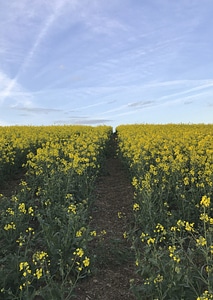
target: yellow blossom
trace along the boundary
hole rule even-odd
[[[76,251],[73,252],[73,254],[78,256],[81,257],[84,255],[84,252],[82,248],[77,248]]]
[[[77,269],[78,271],[82,271],[83,268],[81,264],[80,266],[80,264],[77,260],[76,265],[77,263]]]
[[[91,230],[90,235],[95,237],[97,234],[95,230],[93,231],[92,232]]]
[[[207,223],[209,220],[208,214],[204,213],[200,215],[200,220],[201,220]]]
[[[38,251],[34,253],[33,256],[33,261],[34,265],[37,265],[39,262],[39,264],[43,264],[47,259],[48,258],[48,254],[46,252],[42,251]],[[50,262],[48,259],[48,263],[50,263]]]
[[[87,267],[90,265],[90,259],[86,256],[84,260],[83,259],[83,264],[86,268]]]
[[[35,278],[36,276],[38,280],[39,279],[42,277],[43,273],[43,272],[42,268],[39,268],[38,270],[37,268],[34,274]]]
[[[32,227],[28,227],[26,230],[26,233],[28,233],[32,232],[33,235],[35,233],[33,228]]]
[[[122,212],[118,212],[117,215],[118,213],[118,218],[122,218]]]
[[[28,214],[32,216],[34,216],[34,211],[33,207],[29,207],[28,210]]]
[[[67,211],[69,212],[67,213],[73,212],[71,213],[76,214],[76,210],[77,208],[75,204],[70,204]]]
[[[12,223],[7,224],[4,226],[4,230],[8,231],[9,230],[11,229],[14,230],[16,229],[16,226],[14,222],[10,222]]]
[[[32,272],[28,263],[29,262],[24,261],[26,262],[20,262],[19,267],[19,271],[23,271],[23,275],[25,278],[28,274],[32,274],[30,273]]]
[[[107,234],[106,230],[102,230],[100,233],[102,234],[100,235],[106,235]]]
[[[18,207],[18,209],[21,213],[26,214],[27,212],[25,205],[25,203],[20,203]]]
[[[210,197],[208,197],[205,195],[203,196],[202,197],[202,198],[200,202],[200,205],[205,207],[209,207],[210,205]]]
[[[180,231],[179,228],[175,227],[177,226],[172,226],[170,229],[170,230],[176,232],[174,231],[178,231],[176,230]]]
[[[21,248],[25,242],[25,238],[21,235],[20,236],[16,241],[19,245]]]
[[[11,200],[14,202],[18,202],[18,200],[17,196],[13,195],[12,196]]]
[[[138,203],[134,203],[133,208],[134,211],[138,211],[140,208],[139,204]]]
[[[163,225],[159,223],[156,225],[156,229],[153,231],[158,233],[162,232],[162,234],[166,234],[166,231]]]
[[[185,223],[185,229],[188,231],[194,231],[194,227],[193,229],[194,223],[189,223],[188,221],[186,222]]]
[[[147,241],[147,243],[148,245],[156,243],[155,242],[155,238],[151,238],[151,236]]]
[[[178,227],[182,227],[185,226],[185,222],[181,220],[178,220],[177,223]]]
[[[186,177],[184,179],[184,185],[189,185],[189,179],[190,178]]]
[[[175,255],[176,247],[174,244],[173,246],[169,245],[168,249],[169,251],[169,255],[175,262],[179,263],[180,262],[180,258],[176,253]]]
[[[8,214],[13,215],[15,214],[12,208],[8,208],[6,211]]]
[[[123,238],[126,239],[127,238],[127,234],[126,230],[123,234]]]
[[[162,282],[163,280],[163,276],[159,274],[158,274],[156,278],[154,280],[155,285],[156,284]]]
[[[48,199],[44,202],[45,206],[51,205],[51,201],[52,200]]]
[[[82,232],[81,230],[80,230],[76,232],[76,237],[81,237],[83,233]]]
[[[197,299],[195,300],[208,300],[213,299],[213,294],[207,290],[205,291],[204,291],[202,295],[200,296],[202,297],[197,297]]]
[[[207,243],[206,239],[202,236],[200,236],[199,239],[196,239],[197,245],[200,246],[205,246]]]

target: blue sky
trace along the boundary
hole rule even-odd
[[[46,125],[63,124],[108,125],[115,127],[121,124],[142,123],[212,123],[213,119],[213,0],[86,0],[85,0],[0,0],[0,125]]]

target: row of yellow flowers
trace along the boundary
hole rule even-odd
[[[7,179],[10,176],[22,166],[23,162],[26,162],[26,157],[27,153],[31,151],[35,152],[37,148],[47,141],[50,134],[54,139],[54,136],[60,135],[65,127],[57,127],[57,131],[55,126],[44,127],[42,126],[10,126],[6,127],[2,126],[0,128],[0,179],[3,180]]]
[[[0,127],[0,179],[4,179],[5,174],[10,175],[18,168],[22,166],[23,162],[26,162],[26,156],[30,151],[32,155],[37,152],[37,156],[46,148],[48,152],[46,155],[52,154],[56,156],[59,152],[62,145],[66,146],[67,156],[73,157],[75,167],[77,167],[79,163],[79,156],[81,156],[82,162],[83,164],[85,159],[89,161],[96,146],[96,144],[100,139],[104,140],[109,131],[113,129],[109,126],[102,126],[96,127],[84,126],[78,125],[80,126],[16,126]],[[52,153],[48,153],[52,147]],[[87,151],[85,156],[85,150]],[[54,146],[50,146],[54,144]]]
[[[104,158],[104,153],[112,132],[112,128],[107,126],[92,127],[88,126],[52,126],[48,127],[23,127],[5,128],[4,137],[11,146],[12,160],[7,161],[8,165],[15,165],[19,154],[24,153],[22,161],[23,166],[26,171],[26,178],[20,182],[20,190],[10,198],[6,198],[2,195],[0,203],[1,219],[1,230],[0,242],[2,246],[0,252],[0,298],[5,299],[33,299],[37,296],[41,296],[45,299],[70,299],[77,281],[90,272],[90,263],[91,259],[87,245],[97,234],[89,226],[88,208],[92,200],[94,183]]]
[[[5,180],[19,168],[20,168],[22,164],[26,158],[27,151],[32,150],[33,146],[37,147],[36,146],[37,142],[37,128],[33,127],[24,127],[13,126],[9,127],[0,127],[0,178],[1,182]]]
[[[135,225],[126,235],[132,242],[132,246],[135,252],[137,270],[141,277],[141,284],[132,283],[132,287],[138,299],[213,299],[213,214],[212,198],[213,186],[213,125],[197,124],[199,125],[170,124],[168,125],[124,125],[117,127],[119,147],[119,153],[129,169],[132,177],[132,184],[135,190],[133,209],[135,217]]]

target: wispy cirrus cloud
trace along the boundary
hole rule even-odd
[[[8,105],[6,106],[13,105],[18,105],[20,104],[26,106],[30,106],[32,103],[32,99],[31,94],[23,89],[16,81],[17,80],[11,80],[7,75],[0,71],[0,83],[1,81],[0,90],[0,105]],[[6,100],[6,98],[10,98]]]
[[[94,33],[99,34],[103,34],[111,36],[111,35],[115,34],[115,32],[119,31],[123,31],[125,32],[129,30],[129,26],[111,17],[112,18],[101,15],[95,14],[91,17],[93,18],[88,18],[88,14],[87,13],[83,15],[82,16],[82,20],[85,24],[89,30],[90,30]]]
[[[109,104],[111,104],[105,101],[101,101],[93,104],[92,104],[84,106],[80,106],[76,108],[76,110],[80,110],[81,111],[86,109],[100,106],[105,105],[108,103]]]
[[[73,123],[76,124],[86,124],[90,125],[103,124],[112,122],[112,119],[100,119],[102,118],[98,119],[99,118],[95,119],[88,118],[86,119],[78,120]]]
[[[128,104],[129,107],[135,107],[133,108],[142,107],[146,107],[154,104],[155,102],[156,101],[148,100],[146,101],[139,101]]]
[[[27,115],[35,122],[45,122],[56,119],[61,121],[67,116],[66,122],[95,122],[119,119],[129,115],[133,119],[146,111],[147,115],[152,111],[158,115],[158,110],[168,110],[180,106],[187,111],[194,107],[211,107],[213,91],[213,85],[211,59],[212,37],[209,29],[213,22],[208,13],[213,7],[210,0],[205,0],[205,5],[201,5],[199,0],[188,3],[184,0],[173,2],[168,0],[162,1],[151,0],[147,3],[116,0],[103,1],[93,0],[31,0],[30,5],[28,0],[20,1],[3,1],[1,5],[0,18],[0,103],[2,116],[7,120],[6,113],[12,118],[16,116],[22,116],[21,121],[27,121]],[[49,115],[44,119],[44,113]],[[71,112],[77,116],[70,116]]]
[[[110,110],[107,110],[100,114],[106,117],[111,115],[115,119],[119,117],[126,116],[135,115],[146,110],[150,110],[157,108],[159,109],[167,107],[173,107],[182,104],[184,105],[191,104],[198,101],[202,103],[202,105],[207,105],[207,100],[205,101],[203,100],[208,99],[213,95],[213,82],[210,78],[206,80],[182,80],[159,82],[152,82],[148,83],[141,87],[136,86],[128,87],[124,87],[124,94],[131,94],[131,89],[133,94],[135,90],[140,88],[143,98],[152,98],[149,100],[143,100],[130,102],[126,98],[126,104],[119,105],[114,108]],[[138,91],[135,93],[138,94]]]
[[[204,81],[203,80],[199,81],[196,81],[196,85],[197,84],[195,87],[187,88],[182,87],[181,91],[180,91],[173,93],[167,93],[167,95],[159,97],[157,100],[159,100],[157,101],[163,104],[161,105],[169,104],[173,102],[182,102],[188,99],[191,101],[193,101],[194,100],[190,100],[194,98],[195,99],[199,97],[201,99],[207,94],[213,94],[213,89],[212,91],[213,85],[213,80],[208,80]],[[189,84],[189,82],[182,81],[183,86],[185,84],[183,83]],[[192,85],[194,84],[193,80],[192,82],[191,81]],[[165,103],[165,100],[169,100],[167,101]],[[188,97],[187,95],[188,93]]]
[[[44,22],[41,22],[41,26],[38,30],[38,32],[31,47],[27,53],[23,58],[23,60],[20,64],[20,66],[14,78],[11,78],[5,88],[1,95],[1,100],[2,102],[11,95],[12,91],[16,90],[20,76],[28,67],[30,65],[33,58],[36,54],[41,44],[51,27],[57,19],[61,12],[61,11],[68,1],[66,0],[60,1],[53,1],[50,6],[52,11],[50,11],[46,18]],[[38,11],[42,9],[42,5],[46,9],[44,1],[34,1],[32,4],[31,10],[29,10],[29,4],[25,1],[21,3],[17,4],[17,13],[15,10],[15,19],[19,18],[20,9],[22,9],[21,14],[26,13],[26,17],[28,17],[28,23],[24,25],[30,25],[30,21],[32,17],[32,12]],[[71,2],[74,4],[76,1]]]
[[[37,114],[43,113],[44,114],[59,112],[63,112],[63,110],[59,109],[50,108],[36,107],[28,107],[22,106],[24,107],[16,106],[11,106],[12,109],[16,110],[29,112]]]
[[[32,1],[30,8],[29,7],[29,3],[25,0],[21,2],[13,3],[8,4],[8,8],[9,16],[7,16],[9,20],[5,19],[11,31],[17,32],[17,35],[12,35],[19,37],[21,32],[21,36],[27,37],[28,43],[28,49],[22,48],[18,61],[16,58],[17,70],[15,76],[10,77],[10,79],[5,87],[1,97],[2,102],[13,94],[16,90],[18,84],[21,88],[20,80],[19,80],[22,75],[31,66],[48,34],[50,34],[52,29],[59,30],[65,28],[64,26],[70,26],[71,23],[80,22],[91,32],[101,34],[108,34],[113,33],[116,29],[125,31],[127,26],[116,19],[105,15],[104,13],[98,13],[99,9],[102,6],[94,1],[88,8],[87,1],[80,2],[76,0],[71,1],[65,0],[57,0],[44,2],[40,0]],[[0,44],[7,44],[9,49],[11,48],[13,53],[18,43],[16,38],[13,43],[14,44],[8,43],[8,38],[5,34],[3,39],[0,38]],[[56,29],[55,23],[65,14],[67,17],[69,12],[72,17],[67,24],[66,18],[63,18],[63,22],[57,23],[59,28],[60,29]],[[40,72],[47,75],[51,71],[53,70],[43,67]],[[29,36],[28,31],[29,26],[33,32],[33,35]],[[67,79],[63,78],[62,82],[69,79],[70,75],[65,75]],[[25,17],[23,21],[22,20],[23,14]],[[7,46],[3,52],[7,51]],[[77,10],[79,14],[75,14]],[[33,42],[29,42],[32,40],[33,38]],[[12,17],[12,12],[13,14],[13,20]],[[8,54],[8,59],[10,59]]]
[[[60,1],[53,1],[52,8],[52,10],[44,22],[45,23],[41,23],[41,27],[30,50],[27,55],[25,60],[24,60],[22,65],[17,75],[18,76],[20,72],[22,72],[30,63],[30,62],[38,49],[43,40],[48,33],[49,30],[50,32],[51,27],[60,15],[63,8],[68,2],[68,0],[62,0]],[[71,3],[75,4],[76,1],[75,0]]]
[[[81,116],[76,116],[78,117],[73,117],[68,119],[62,120],[55,120],[54,123],[55,124],[61,125],[66,124],[86,125],[95,125],[104,124],[112,122],[112,121],[113,120],[109,119],[93,118]]]
[[[212,102],[208,102],[207,105],[208,107],[212,108],[213,106],[213,100]]]
[[[187,86],[192,87],[194,86],[195,88],[204,87],[204,88],[207,87],[207,88],[212,86],[213,84],[213,79],[209,78],[211,79],[201,79],[195,80],[191,79],[172,80],[160,81],[158,80],[149,82],[144,84],[145,89],[146,88],[165,87],[175,87],[180,86],[185,87]]]

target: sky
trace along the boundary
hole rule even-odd
[[[178,123],[213,123],[213,0],[207,0],[52,0],[0,0],[0,125],[78,125],[109,125],[115,127],[122,124],[149,123],[155,124]]]

